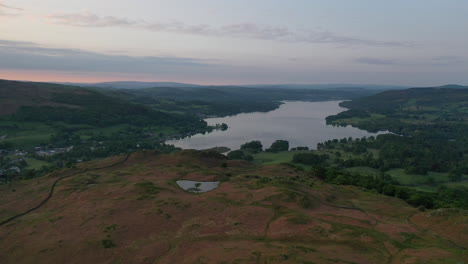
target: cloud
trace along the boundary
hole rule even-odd
[[[181,69],[190,69],[197,68],[215,67],[217,66],[204,60],[189,58],[148,56],[142,57],[138,57],[119,55],[112,55],[76,49],[64,49],[60,48],[44,47],[35,43],[4,40],[0,40],[0,69],[65,71],[104,72],[146,73],[159,73],[176,72]]]
[[[362,57],[354,60],[356,62],[361,64],[378,65],[395,65],[400,64],[395,61],[394,60],[378,58],[366,57]]]
[[[432,58],[431,63],[432,65],[437,66],[444,66],[456,64],[461,64],[465,62],[466,60],[465,58],[457,56],[448,55],[446,56],[440,56]]]
[[[362,57],[354,59],[353,61],[360,64],[376,65],[385,66],[393,66],[391,65],[400,66],[421,67],[430,66],[436,67],[443,66],[443,67],[464,64],[467,60],[464,58],[459,56],[447,55],[445,56],[431,57],[419,58],[407,59],[409,58],[396,60],[392,59],[379,58],[369,57]]]
[[[265,25],[260,25],[253,23],[242,23],[226,25],[217,27],[203,24],[197,25],[192,25],[180,22],[164,23],[155,23],[144,21],[128,20],[130,19],[110,16],[100,16],[90,13],[73,13],[69,14],[53,14],[46,17],[52,23],[63,25],[86,27],[128,27],[155,32],[163,32],[218,37],[227,37],[256,39],[287,42],[344,45],[386,46],[394,47],[399,46],[409,46],[412,44],[403,42],[374,40],[356,37],[344,36],[325,31],[305,30],[294,30],[286,27],[282,27]]]
[[[0,16],[14,16],[18,15],[18,11],[23,11],[23,9],[7,5],[2,2],[4,1],[0,1]],[[11,12],[13,11],[14,13]]]
[[[62,24],[74,26],[87,27],[108,27],[125,26],[129,26],[136,25],[137,22],[111,16],[107,16],[101,17],[93,14],[87,13],[79,14],[78,12],[73,14],[57,14],[49,16],[48,17],[58,24]]]
[[[364,58],[365,63],[387,63],[391,62],[405,66],[411,66],[411,69],[400,69],[396,67],[390,71],[368,69],[362,70],[339,68],[332,70],[312,70],[306,67],[302,68],[271,68],[263,66],[245,66],[225,65],[216,61],[212,61],[189,58],[152,56],[141,57],[131,56],[113,55],[76,49],[67,49],[42,46],[36,43],[6,40],[0,40],[0,73],[2,78],[8,79],[22,72],[26,72],[20,79],[29,79],[33,78],[44,80],[45,76],[49,80],[59,78],[63,81],[81,82],[95,78],[102,80],[126,80],[124,79],[179,81],[199,83],[220,83],[224,84],[257,83],[386,83],[398,82],[397,84],[417,86],[431,86],[446,83],[466,83],[466,70],[457,66],[448,71],[441,71],[437,68],[431,69],[420,67],[415,71],[413,66],[428,65],[431,60],[448,60],[447,56],[441,57],[427,58],[416,64],[408,64],[403,60],[372,59]],[[38,77],[32,77],[35,71]],[[395,75],[400,77],[395,79]]]

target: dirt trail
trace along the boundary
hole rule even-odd
[[[92,171],[104,169],[116,166],[125,163],[129,158],[131,154],[127,154],[125,158],[124,159],[113,164],[101,167],[88,169],[83,169],[66,176],[63,176],[55,180],[52,185],[49,192],[47,197],[40,203],[36,206],[24,212],[11,217],[1,222],[0,221],[0,226],[2,226],[18,218],[28,214],[40,208],[46,204],[52,197],[53,196],[56,185],[62,180],[83,173],[90,171]]]

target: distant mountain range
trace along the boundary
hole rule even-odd
[[[384,85],[362,84],[276,84],[272,85],[244,85],[241,87],[262,88],[275,88],[298,89],[338,89],[342,90],[349,89],[363,89],[382,90],[386,90],[405,89],[410,87],[405,86],[389,85]]]
[[[387,85],[352,84],[272,84],[260,84],[256,85],[216,85],[216,87],[233,87],[256,88],[272,88],[295,89],[341,89],[339,90],[348,89],[360,89],[383,90],[392,90],[410,88],[405,86]],[[163,87],[166,88],[190,88],[211,87],[215,85],[201,85],[173,82],[149,82],[127,81],[118,81],[116,82],[88,83],[60,83],[62,84],[79,86],[84,87],[110,88],[119,89],[132,89],[155,88]]]
[[[201,87],[203,86],[192,84],[172,82],[149,82],[127,81],[118,81],[116,82],[112,82],[90,83],[59,83],[61,84],[78,86],[85,87],[111,88],[118,89],[141,89],[148,88],[163,87],[176,88],[197,87]]]

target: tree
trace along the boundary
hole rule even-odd
[[[253,156],[244,152],[245,151],[240,150],[236,150],[228,153],[227,156],[230,160],[242,160],[251,161],[253,160]]]
[[[434,205],[434,201],[432,197],[428,194],[427,194],[420,192],[416,192],[411,194],[409,199],[408,202],[410,204],[416,207],[421,205],[425,207],[426,208],[431,209]]]
[[[463,178],[462,172],[461,168],[456,168],[452,170],[451,170],[448,176],[449,180],[453,182],[458,182],[462,180]]]
[[[319,165],[326,161],[328,159],[328,155],[324,154],[325,155],[321,155],[312,153],[298,153],[293,156],[293,162],[296,163],[300,163],[308,165]]]
[[[227,154],[227,157],[231,160],[239,160],[243,159],[244,155],[245,155],[243,151],[241,150],[234,150],[236,151],[232,151]]]
[[[10,142],[0,142],[0,149],[8,150],[12,150],[14,149],[14,145]]]
[[[387,185],[384,186],[382,190],[382,194],[389,196],[394,196],[396,193],[396,188],[392,185],[387,184]]]
[[[265,150],[268,152],[275,152],[288,151],[289,149],[289,142],[285,140],[275,140],[277,141],[273,142],[269,149]]]
[[[246,143],[242,145],[241,146],[241,150],[246,150],[254,152],[261,152],[263,150],[263,146],[261,142],[257,140],[253,141],[251,141]]]

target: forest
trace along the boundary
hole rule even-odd
[[[350,110],[326,118],[328,124],[345,126],[350,125],[370,131],[389,131],[390,133],[367,138],[332,140],[321,143],[317,146],[318,150],[331,154],[330,163],[334,166],[350,173],[359,173],[386,180],[394,186],[405,186],[402,190],[419,190],[418,194],[425,195],[425,206],[435,207],[450,206],[468,208],[468,187],[467,183],[468,177],[468,88],[460,86],[445,86],[434,88],[417,88],[398,91],[388,91],[378,94],[349,101],[342,102],[340,105]],[[388,187],[393,195],[402,187]],[[352,180],[343,176],[343,181],[348,182]]]

